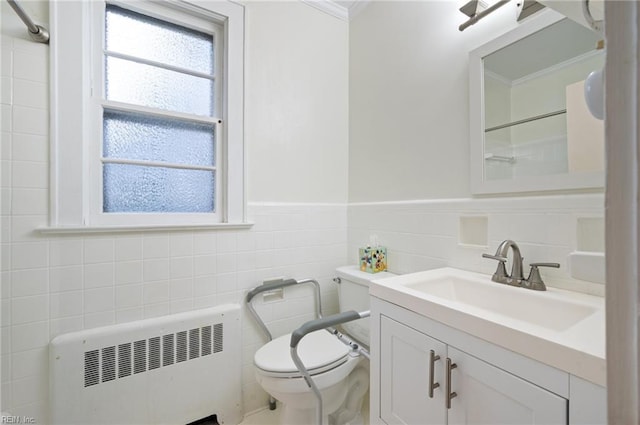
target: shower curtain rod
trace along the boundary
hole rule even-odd
[[[24,23],[27,27],[31,39],[37,42],[48,44],[49,40],[49,33],[47,29],[39,25],[35,24],[27,14],[18,3],[14,0],[6,0],[9,4]]]

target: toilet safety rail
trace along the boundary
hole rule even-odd
[[[311,376],[298,355],[297,350],[298,345],[304,336],[315,331],[325,329],[333,329],[334,326],[370,316],[370,311],[358,312],[352,310],[306,322],[292,333],[290,344],[290,353],[293,361],[307,384],[313,392],[317,400],[317,425],[323,425],[322,422],[323,415],[322,411],[323,407],[323,402],[321,393],[315,384]]]
[[[252,299],[257,295],[264,292],[269,292],[286,287],[304,284],[313,284],[315,291],[315,314],[317,319],[322,318],[321,294],[319,283],[313,279],[309,279],[297,280],[289,278],[290,279],[280,279],[265,281],[262,285],[255,288],[248,292],[245,298],[245,302],[248,309],[261,329],[266,335],[270,342],[273,338],[271,333],[252,305]]]
[[[269,342],[274,338],[264,322],[257,313],[253,306],[252,301],[255,296],[261,293],[274,291],[283,288],[296,285],[307,284],[313,284],[315,291],[315,312],[316,318],[322,318],[321,294],[319,283],[313,279],[296,280],[291,278],[287,279],[280,278],[263,282],[262,285],[255,288],[248,292],[245,298],[245,302],[249,311],[257,323],[260,328],[266,335]],[[270,396],[269,403],[269,410],[276,410],[276,399]]]

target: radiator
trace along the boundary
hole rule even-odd
[[[240,307],[236,303],[217,307],[70,333],[58,336],[50,342],[50,397],[51,417],[53,424],[186,424],[215,414],[221,424],[235,425],[241,421],[241,378]]]

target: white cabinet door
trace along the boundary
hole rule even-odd
[[[444,382],[442,382],[446,352],[446,345],[424,334],[391,319],[381,315],[380,336],[380,413],[383,420],[389,425],[402,424],[413,425],[446,424],[446,410],[444,402]],[[431,350],[441,358],[433,362],[433,381],[439,385],[433,392],[433,398],[429,397]]]
[[[577,377],[571,375],[570,380],[570,392],[569,423],[572,425],[603,425],[607,423],[607,389]]]
[[[456,366],[451,372],[451,391],[458,394],[451,400],[451,407],[448,411],[448,424],[480,424],[503,425],[534,424],[567,424],[568,400],[476,358],[449,346],[448,356]]]

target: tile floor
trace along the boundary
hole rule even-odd
[[[239,425],[278,425],[279,423],[281,409],[279,403],[277,409],[272,411],[265,407],[264,409],[252,412],[246,415],[243,420]],[[369,394],[367,393],[363,402],[362,413],[364,425],[370,425],[369,408]]]

